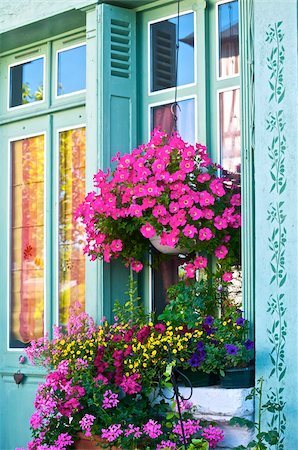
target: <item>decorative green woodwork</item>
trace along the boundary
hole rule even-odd
[[[105,169],[110,166],[111,157],[117,152],[128,152],[136,146],[136,122],[137,118],[136,101],[136,21],[135,12],[103,4],[98,7],[98,32],[99,36],[98,77],[98,127],[99,167]],[[112,315],[113,302],[117,299],[122,300],[127,289],[128,269],[117,263],[108,264],[100,263],[102,276],[101,297],[102,311],[103,315],[110,319]]]
[[[270,280],[271,292],[267,302],[268,312],[271,316],[271,323],[267,328],[267,334],[271,346],[270,357],[272,368],[268,378],[274,381],[274,385],[270,389],[267,395],[268,400],[279,405],[279,410],[273,414],[270,426],[278,431],[280,435],[279,444],[275,446],[277,450],[282,450],[286,448],[284,444],[287,420],[285,412],[284,385],[284,380],[287,371],[286,356],[287,323],[286,318],[287,313],[285,287],[287,280],[287,261],[286,257],[287,241],[287,229],[285,223],[287,216],[285,209],[286,188],[287,184],[285,169],[285,162],[287,146],[285,134],[285,126],[284,111],[279,107],[283,104],[286,91],[283,75],[285,58],[285,50],[282,43],[284,36],[283,21],[269,25],[266,35],[267,51],[267,67],[269,71],[269,78],[268,82],[271,94],[268,101],[270,105],[270,111],[266,120],[266,129],[272,138],[271,143],[268,147],[268,156],[271,162],[270,175],[272,181],[270,193],[274,200],[269,206],[267,220],[271,225],[268,243],[271,254],[270,266],[272,275]]]
[[[254,160],[255,138],[255,115],[254,92],[254,39],[253,0],[240,0],[239,6],[240,20],[240,57],[241,77],[240,81],[241,97],[241,143],[242,155],[241,164],[242,170],[241,179],[242,207],[242,292],[243,304],[246,318],[249,320],[251,337],[254,335],[255,294],[254,287],[255,254],[254,247],[255,243],[254,220]]]
[[[268,415],[267,426],[280,432],[280,442],[272,448],[278,450],[294,450],[298,447],[297,424],[297,311],[297,191],[297,138],[296,127],[292,122],[297,120],[297,2],[276,1],[272,4],[255,0],[254,5],[255,51],[255,173],[255,263],[256,357],[256,376],[265,378],[265,394],[268,400],[280,406],[273,414]]]

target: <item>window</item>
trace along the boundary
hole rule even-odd
[[[27,105],[36,102],[40,102],[44,100],[43,89],[44,91],[44,77],[45,73],[44,68],[45,59],[43,55],[42,57],[34,58],[24,61],[21,63],[15,63],[9,67],[9,108],[13,108]]]
[[[51,322],[67,324],[70,309],[78,301],[85,307],[86,261],[82,250],[84,246],[84,231],[74,218],[75,211],[85,196],[86,162],[85,91],[86,83],[86,46],[83,34],[69,34],[65,37],[10,54],[2,58],[3,67],[8,69],[1,73],[0,86],[10,85],[6,95],[0,101],[0,116],[4,123],[1,128],[3,137],[7,139],[8,153],[4,155],[8,165],[10,176],[7,181],[6,188],[8,193],[10,214],[8,232],[9,249],[8,260],[9,274],[8,349],[16,349],[24,347],[33,339],[43,336]],[[53,85],[57,87],[57,91],[52,90]],[[38,108],[38,114],[33,112]]]
[[[144,74],[142,84],[142,102],[143,119],[140,124],[142,131],[141,141],[147,141],[151,130],[158,126],[169,134],[175,130],[175,116],[177,130],[183,139],[191,143],[197,142],[206,143],[213,160],[221,164],[224,170],[232,174],[234,179],[239,180],[241,169],[240,128],[240,77],[238,0],[209,0],[205,9],[202,2],[196,2],[195,7],[191,0],[181,1],[178,19],[177,3],[143,12],[140,18],[140,25],[142,41],[142,57],[139,70]],[[152,284],[151,291],[153,300],[152,308],[159,313],[166,301],[165,292],[169,285],[177,282],[179,278],[179,268],[186,260],[178,256],[173,256],[166,262],[162,262],[157,270],[151,273]]]
[[[56,51],[57,52],[57,84],[56,93],[57,97],[63,96],[84,91],[86,87],[86,44],[82,44]]]

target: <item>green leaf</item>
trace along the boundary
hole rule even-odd
[[[255,427],[255,423],[247,419],[238,417],[232,417],[234,418],[230,419],[229,424],[232,426],[237,425],[241,427],[246,427],[250,429],[252,429]]]

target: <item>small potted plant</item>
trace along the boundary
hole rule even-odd
[[[242,315],[242,311],[236,306],[230,306],[220,318],[207,317],[209,329],[207,341],[204,345],[205,357],[202,369],[207,371],[212,370],[218,370],[220,374],[220,386],[226,388],[242,388],[254,386],[254,366],[253,362],[254,356],[254,342],[248,338],[248,321]]]
[[[222,287],[215,278],[207,280],[203,279],[196,281],[182,281],[170,287],[167,292],[169,301],[163,312],[158,318],[163,321],[171,323],[174,327],[179,327],[185,334],[192,333],[196,330],[197,334],[197,339],[190,338],[187,352],[183,356],[183,361],[178,361],[175,370],[179,382],[186,384],[190,382],[193,387],[208,386],[218,384],[219,379],[217,370],[203,370],[204,364],[205,351],[201,347],[207,340],[205,321],[209,317],[216,314],[221,303],[224,295]]]

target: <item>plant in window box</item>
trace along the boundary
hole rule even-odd
[[[75,445],[75,449],[88,448],[135,449],[151,450],[171,448],[178,450],[181,446],[181,428],[178,417],[167,402],[159,396],[160,389],[167,385],[166,373],[168,357],[168,349],[179,358],[186,352],[188,345],[187,339],[169,324],[138,321],[117,322],[110,326],[106,321],[98,327],[85,312],[78,315],[72,315],[66,328],[54,328],[54,340],[43,338],[33,342],[25,351],[30,360],[46,367],[50,370],[44,382],[39,386],[35,401],[35,411],[30,420],[33,439],[28,445],[28,450],[37,450],[41,447],[56,450],[65,450]],[[193,415],[192,411],[186,409],[183,413],[183,417],[188,443],[197,438],[212,445],[212,437]],[[130,312],[131,298],[128,305],[124,305],[124,310]],[[199,335],[195,332],[188,337],[197,339]],[[126,312],[118,308],[121,317]],[[171,422],[166,416],[171,413]],[[83,443],[79,438],[84,434]]]
[[[207,316],[202,323],[202,328],[204,332],[203,338],[197,344],[197,348],[189,360],[190,366],[200,368],[201,371],[208,373],[220,372],[220,383],[222,387],[229,388],[233,388],[250,387],[254,385],[254,368],[253,364],[254,350],[254,343],[248,337],[248,321],[243,318],[241,310],[236,306],[230,306],[219,319],[211,316]]]
[[[94,260],[100,258],[107,262],[120,258],[137,272],[143,268],[144,256],[150,247],[150,239],[157,235],[161,244],[175,249],[179,247],[195,255],[192,261],[188,262],[185,267],[187,278],[194,278],[196,270],[207,266],[207,257],[213,256],[217,263],[217,273],[222,275],[239,261],[240,217],[240,199],[239,186],[227,175],[218,176],[219,166],[213,163],[207,154],[206,147],[200,144],[193,146],[185,142],[175,133],[170,137],[156,128],[149,142],[123,155],[118,154],[111,160],[115,167],[104,172],[100,169],[94,177],[94,185],[98,190],[89,193],[77,211],[77,215],[86,227],[87,237],[87,244],[84,251]]]

